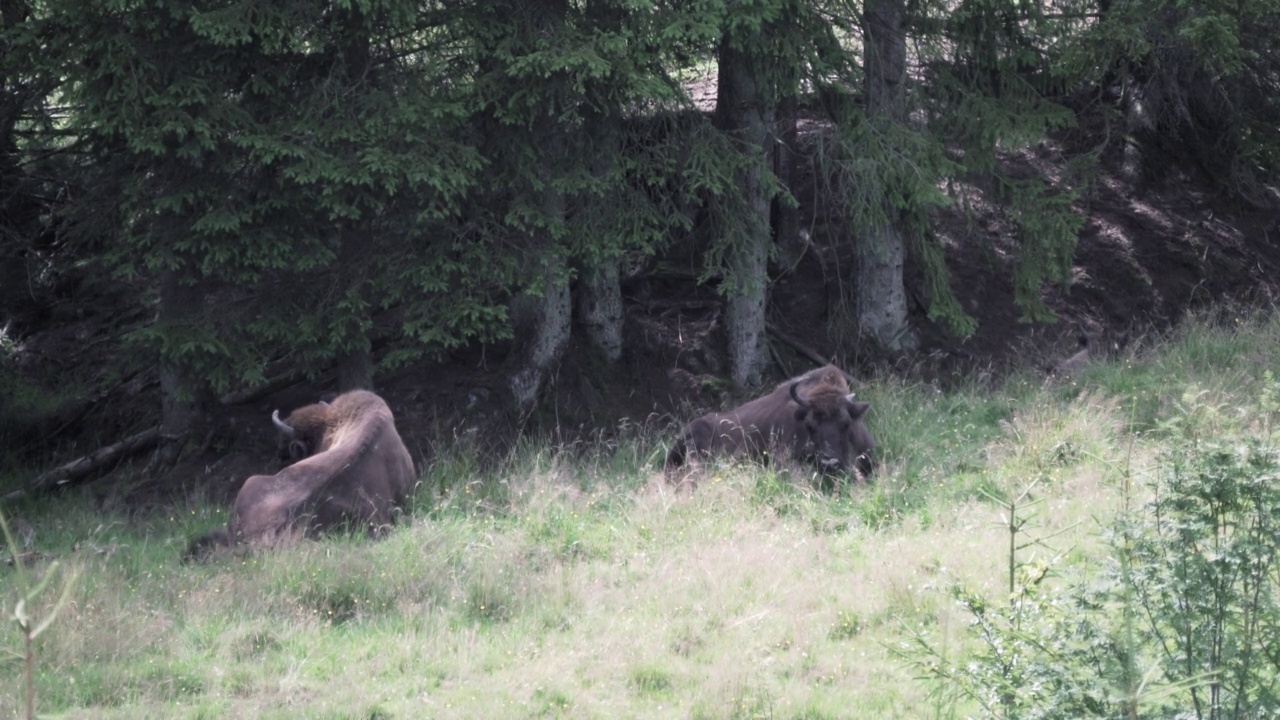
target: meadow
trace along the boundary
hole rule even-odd
[[[669,437],[644,422],[625,422],[594,440],[568,444],[525,442],[498,462],[482,466],[468,447],[440,445],[427,468],[412,512],[385,541],[338,537],[277,551],[181,563],[188,538],[224,522],[227,510],[194,501],[165,513],[131,517],[100,509],[87,493],[2,510],[30,518],[43,559],[22,573],[0,566],[0,600],[6,620],[0,639],[0,717],[23,716],[27,658],[16,609],[36,623],[58,612],[29,650],[36,709],[42,716],[74,718],[670,718],[1257,717],[1276,709],[1275,594],[1280,532],[1269,527],[1274,460],[1280,318],[1220,313],[1187,321],[1170,336],[1141,338],[1124,353],[1050,382],[1035,372],[949,387],[891,377],[868,378],[855,390],[872,405],[867,424],[878,439],[880,468],[872,483],[823,494],[802,470],[715,463],[698,471],[695,487],[669,485],[659,467]],[[1232,567],[1217,596],[1185,598],[1213,584],[1193,572]],[[1217,638],[1218,654],[1203,659],[1193,651],[1203,638]],[[1215,606],[1222,622],[1204,627]]]

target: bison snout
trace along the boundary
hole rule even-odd
[[[842,464],[839,458],[833,457],[824,457],[820,459],[820,463],[823,469],[828,470],[833,470],[840,469]]]

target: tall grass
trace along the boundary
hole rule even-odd
[[[626,423],[587,441],[564,444],[524,442],[495,462],[480,463],[466,443],[436,447],[408,521],[379,543],[343,536],[268,553],[184,566],[179,559],[187,538],[224,520],[226,510],[197,504],[131,520],[97,508],[87,496],[25,506],[21,511],[37,526],[41,554],[58,559],[80,577],[61,615],[36,648],[35,686],[43,712],[91,718],[356,717],[950,718],[975,714],[978,706],[933,695],[894,651],[923,636],[948,660],[961,660],[980,649],[966,631],[970,617],[951,595],[957,584],[997,601],[1008,597],[1008,504],[1018,498],[1024,540],[1018,562],[1051,561],[1084,567],[1101,562],[1100,524],[1123,508],[1125,479],[1150,467],[1181,437],[1168,423],[1190,406],[1202,432],[1234,432],[1267,421],[1243,414],[1277,371],[1280,322],[1261,317],[1227,321],[1191,320],[1173,337],[1146,342],[1129,355],[1090,366],[1071,380],[1046,383],[1034,375],[950,389],[890,377],[866,379],[857,392],[873,406],[868,421],[879,442],[880,471],[870,484],[823,494],[802,469],[712,463],[691,492],[666,485],[659,466],[668,437],[653,423]],[[0,717],[19,713],[20,672],[0,672]],[[13,573],[0,567],[0,595],[7,616],[19,591]]]

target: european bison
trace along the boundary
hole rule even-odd
[[[377,534],[390,525],[413,491],[416,480],[412,459],[396,430],[391,410],[378,395],[359,390],[340,395],[331,402],[313,404],[296,409],[282,420],[277,410],[271,417],[280,435],[281,458],[295,461],[274,475],[249,476],[237,495],[227,528],[193,541],[187,555],[195,557],[218,544],[270,546],[300,534],[313,538],[340,526]]]
[[[793,459],[813,463],[826,473],[853,471],[859,480],[865,480],[873,470],[874,441],[862,420],[870,404],[855,401],[841,370],[833,365],[828,365],[781,384],[769,394],[726,412],[708,414],[686,425],[666,458],[666,467],[672,468],[684,465],[690,453],[708,456],[715,454],[741,454],[762,459],[771,451],[788,448]]]

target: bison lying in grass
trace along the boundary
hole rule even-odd
[[[874,441],[863,421],[869,403],[855,401],[841,370],[833,365],[828,365],[781,384],[769,394],[729,411],[708,414],[687,424],[665,459],[668,469],[684,465],[692,453],[705,457],[718,454],[740,455],[763,460],[770,452],[785,451],[795,460],[812,463],[825,473],[851,472],[862,482],[873,470]]]
[[[391,411],[380,397],[368,391],[352,391],[339,396],[329,403],[318,403],[298,408],[281,420],[278,411],[271,417],[280,434],[281,456],[294,462],[273,475],[249,476],[237,495],[227,527],[192,541],[187,556],[197,557],[220,545],[272,546],[299,536],[316,537],[336,528],[359,530],[375,535],[390,527],[417,483],[412,460],[396,429]]]

